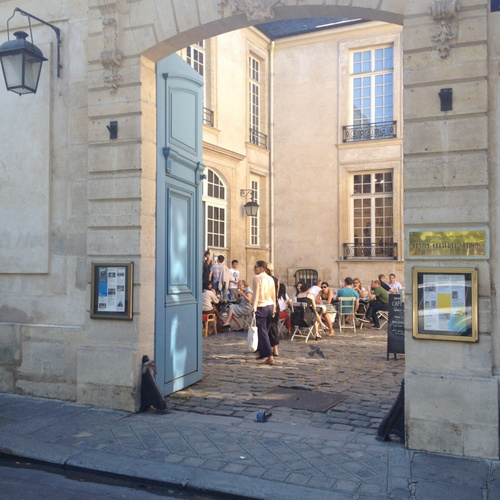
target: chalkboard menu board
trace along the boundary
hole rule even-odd
[[[405,331],[404,326],[404,305],[400,294],[389,294],[389,310],[388,331],[387,354],[387,359],[389,359],[389,354],[394,352],[395,358],[397,353],[403,354],[405,353],[404,342]]]

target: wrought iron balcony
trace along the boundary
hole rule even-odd
[[[214,125],[214,113],[213,111],[209,109],[204,107],[203,110],[203,124],[206,125],[213,127]]]
[[[251,128],[250,129],[250,135],[249,135],[251,143],[263,148],[267,148],[267,135],[260,133],[257,129]]]
[[[380,241],[379,244],[366,244],[344,243],[343,246],[343,260],[362,259],[389,259],[398,260],[398,248],[397,243]]]
[[[361,125],[351,125],[343,127],[343,143],[352,142],[384,139],[397,138],[396,120],[391,122],[372,123]]]

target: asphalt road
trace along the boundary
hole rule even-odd
[[[67,471],[61,468],[34,463],[4,456],[0,456],[0,499],[5,500],[86,500],[157,500],[161,499],[176,500],[229,500],[228,496],[217,496],[198,494],[186,491],[179,491],[160,485],[138,483],[133,483],[125,479],[121,479],[100,474],[91,474],[80,471]]]

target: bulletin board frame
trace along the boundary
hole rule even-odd
[[[413,337],[417,339],[423,339],[468,342],[478,342],[478,270],[474,268],[413,268]]]
[[[133,314],[133,310],[132,306],[133,296],[132,292],[133,286],[133,278],[134,268],[133,263],[92,263],[91,298],[91,309],[90,316],[94,319],[103,319],[132,320]]]

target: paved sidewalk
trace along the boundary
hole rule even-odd
[[[50,463],[127,476],[145,481],[154,481],[207,491],[228,493],[240,497],[280,500],[369,499],[480,500],[500,498],[500,462],[460,458],[408,451],[396,443],[380,443],[371,435],[361,431],[343,431],[272,422],[258,423],[244,418],[207,415],[174,411],[165,415],[149,413],[131,414],[51,400],[4,394],[0,394],[0,452]]]
[[[350,499],[485,500],[500,499],[500,462],[447,456],[409,451],[397,442],[377,442],[375,436],[378,424],[392,404],[398,392],[404,366],[404,358],[386,360],[384,331],[364,331],[315,342],[326,357],[309,356],[311,346],[284,340],[280,345],[279,363],[272,367],[260,365],[244,349],[244,335],[231,333],[204,339],[204,380],[168,399],[169,414],[149,413],[132,414],[51,400],[0,393],[0,452],[50,463],[87,469],[206,491],[231,494],[239,498],[298,500]],[[324,413],[272,408],[273,415],[264,424],[254,421],[258,410],[266,409],[245,403],[250,398],[278,384],[345,393],[346,400]]]

